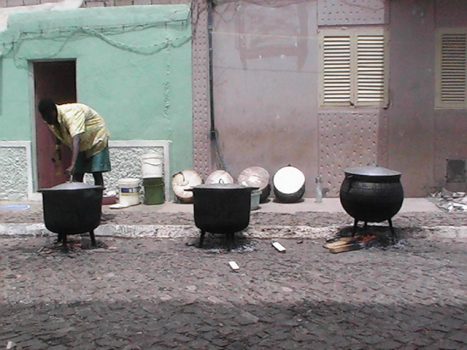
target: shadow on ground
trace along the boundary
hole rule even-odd
[[[0,305],[0,321],[2,328],[0,335],[0,345],[5,346],[9,340],[25,349],[48,349],[58,346],[68,349],[272,349],[319,349],[323,348],[342,349],[368,349],[389,348],[418,349],[426,346],[460,348],[465,347],[465,332],[466,316],[461,307],[434,305],[387,305],[369,302],[364,304],[340,303],[329,301],[314,303],[304,300],[298,303],[226,304],[214,297],[204,301],[176,300],[164,301],[136,300],[110,303],[98,302],[78,302],[65,304]]]

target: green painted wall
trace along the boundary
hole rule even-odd
[[[59,12],[18,13],[10,17],[8,30],[0,34],[0,140],[32,140],[34,131],[32,77],[30,62],[36,60],[76,59],[78,101],[90,105],[105,117],[113,140],[172,140],[172,170],[192,167],[192,88],[191,31],[190,8],[185,5],[159,5],[104,8],[79,9]]]

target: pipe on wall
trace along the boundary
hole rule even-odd
[[[213,67],[213,45],[212,41],[213,23],[213,10],[215,5],[214,0],[208,0],[208,18],[207,22],[208,26],[208,44],[209,56],[208,60],[209,64],[209,85],[210,121],[210,133],[211,147],[214,151],[216,159],[216,165],[217,169],[225,170],[225,163],[221,151],[219,141],[219,135],[218,131],[215,126],[214,94]]]

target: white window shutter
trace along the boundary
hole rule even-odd
[[[322,96],[321,100],[323,105],[344,106],[349,106],[351,98],[351,37],[348,35],[324,35],[322,42]]]
[[[356,58],[357,71],[356,74],[356,85],[357,105],[376,105],[384,103],[386,94],[385,89],[385,42],[383,34],[366,34],[364,35],[357,35],[356,40],[357,47]]]
[[[355,28],[323,29],[320,33],[320,47],[321,51],[320,72],[320,102],[322,107],[346,107],[355,106],[380,107],[387,104],[387,67],[386,62],[387,48],[384,28],[354,27]]]
[[[467,108],[467,33],[441,33],[439,68],[440,74],[438,78],[439,90],[438,103],[439,107],[446,108]]]

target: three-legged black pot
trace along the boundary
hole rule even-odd
[[[199,247],[202,247],[206,232],[213,233],[225,234],[228,240],[229,247],[233,246],[235,233],[243,230],[248,227],[250,218],[251,202],[251,192],[258,188],[252,187],[247,187],[235,184],[210,184],[196,186],[189,190],[193,191],[194,215],[195,224],[200,230],[200,234]]]
[[[400,181],[401,173],[381,167],[369,167],[351,168],[345,170],[345,177],[340,189],[340,200],[343,207],[348,214],[354,218],[353,235],[357,230],[359,221],[363,221],[365,226],[370,222],[377,222],[388,221],[392,237],[393,242],[397,242],[397,236],[392,224],[392,217],[397,214],[402,205],[404,197],[403,188]]]
[[[72,234],[76,234],[89,233],[92,246],[97,246],[94,233],[94,229],[99,226],[101,217],[103,187],[76,182],[62,184],[48,189],[41,189],[43,201],[43,210],[44,222],[47,229],[58,234],[58,241],[62,243],[65,250],[67,247],[67,235]]]

